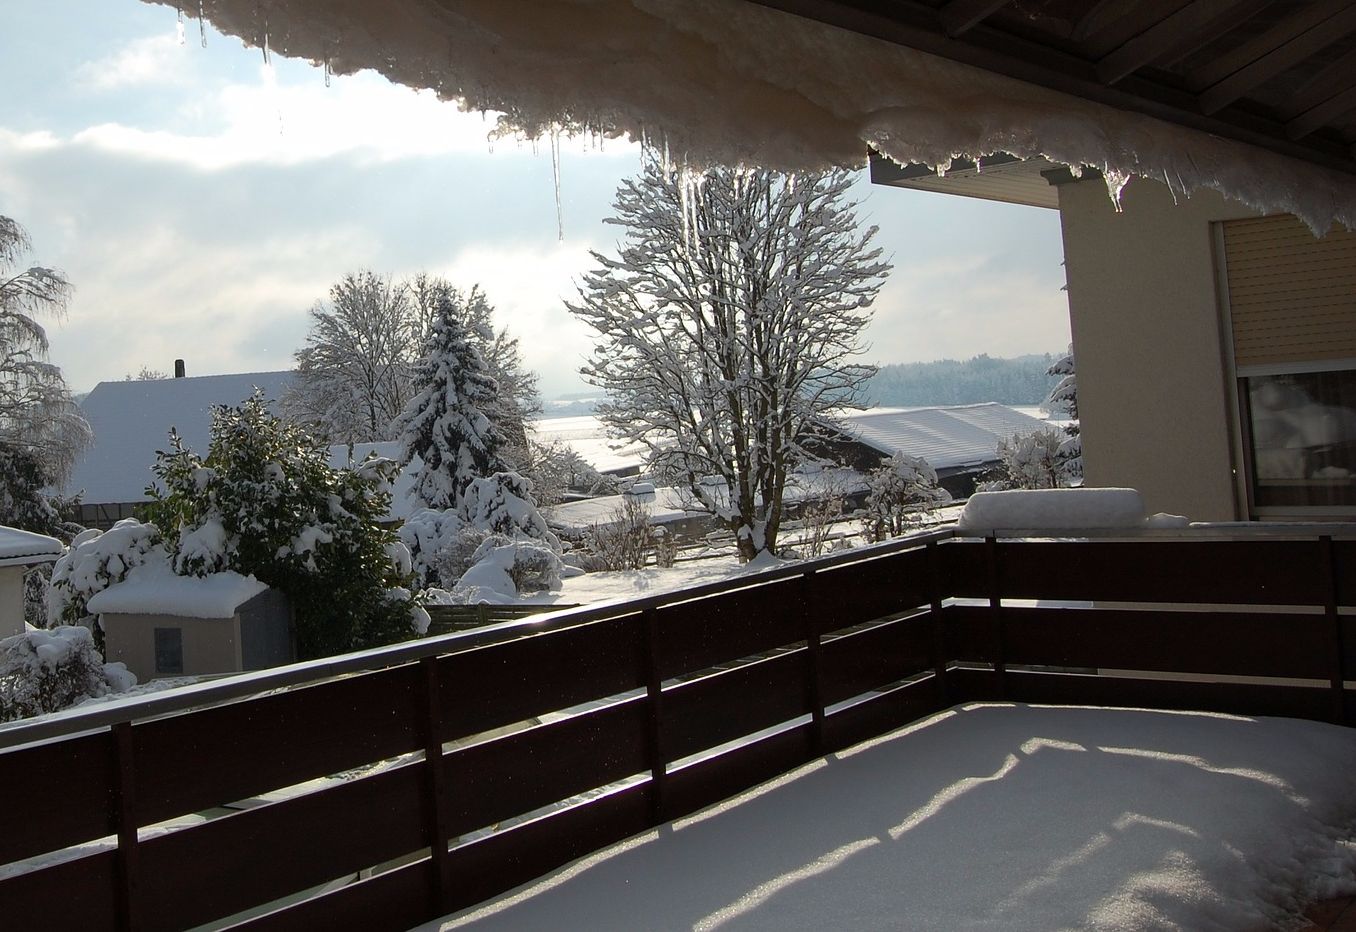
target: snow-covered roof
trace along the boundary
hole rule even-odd
[[[89,612],[97,614],[154,614],[207,619],[231,618],[238,608],[268,588],[265,584],[253,577],[227,571],[203,577],[176,576],[165,561],[153,561],[131,569],[124,580],[99,592],[89,599],[87,605]]]
[[[47,536],[6,526],[0,526],[0,566],[23,565],[51,562],[61,556],[65,550],[64,545],[57,539]]]
[[[915,408],[880,408],[840,413],[834,426],[843,434],[888,456],[899,452],[922,457],[935,469],[946,469],[995,462],[998,441],[1048,427],[1045,422],[998,403],[983,403],[974,405]]]
[[[80,405],[94,432],[94,443],[76,466],[65,489],[67,493],[82,491],[85,504],[145,501],[144,489],[154,480],[150,470],[157,450],[167,449],[169,428],[175,427],[190,449],[205,456],[209,442],[211,406],[222,404],[237,405],[250,396],[257,386],[268,399],[276,401],[291,383],[293,372],[279,371],[219,375],[157,380],[111,381],[98,383]]]
[[[624,444],[608,437],[606,427],[595,415],[540,419],[533,424],[533,439],[542,444],[558,442],[569,447],[591,466],[601,473],[623,473],[643,466],[645,447],[639,443]]]
[[[372,67],[392,81],[458,100],[465,108],[511,112],[513,125],[535,136],[560,125],[659,140],[696,164],[739,163],[791,169],[863,164],[869,147],[902,164],[949,165],[953,157],[975,160],[999,152],[1100,171],[1114,193],[1133,175],[1164,181],[1179,195],[1211,188],[1265,213],[1292,212],[1320,232],[1336,221],[1356,229],[1356,182],[1345,143],[1339,96],[1293,117],[1298,88],[1322,63],[1323,42],[1280,60],[1275,53],[1295,50],[1295,43],[1238,49],[1252,29],[1268,33],[1265,19],[1230,37],[1222,26],[1196,44],[1195,71],[1163,77],[1153,68],[1179,27],[1163,11],[1158,22],[1122,17],[1151,31],[1107,43],[1101,27],[1073,40],[1093,12],[1071,21],[1040,3],[1040,15],[1000,4],[971,4],[942,16],[921,16],[906,4],[882,4],[866,17],[853,4],[800,0],[788,5],[807,16],[789,15],[766,0],[594,0],[564,4],[550,0],[492,4],[389,0],[379,4],[306,0],[270,4],[261,16],[259,0],[206,0],[198,6],[216,28],[277,54],[305,58],[341,75]],[[1239,53],[1280,63],[1252,81],[1235,82]],[[1199,80],[1206,82],[1199,97],[1182,89]],[[1294,69],[1280,88],[1267,80]],[[999,25],[968,31],[986,17]],[[1198,55],[1223,46],[1202,64]],[[1249,100],[1253,87],[1270,95]],[[1328,9],[1315,2],[1305,16]]]
[[[550,525],[566,528],[583,529],[596,524],[605,525],[614,521],[625,500],[626,495],[610,495],[558,504],[542,510]],[[691,507],[690,496],[682,491],[671,487],[657,487],[653,493],[636,497],[646,510],[651,524],[666,524],[705,513]]]

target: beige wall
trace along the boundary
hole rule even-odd
[[[1135,487],[1142,492],[1149,511],[1184,514],[1195,520],[1234,520],[1240,517],[1233,473],[1232,402],[1228,392],[1211,222],[1253,215],[1211,191],[1175,203],[1166,185],[1137,179],[1123,191],[1122,212],[1116,212],[1101,178],[1059,185],[1060,206],[1077,377],[1086,484],[1099,487]]]
[[[0,570],[0,638],[24,633],[23,579],[27,566],[2,566]]]
[[[174,616],[142,614],[104,614],[107,662],[123,662],[141,683],[157,676],[155,669],[154,629],[158,627],[177,627],[182,629],[183,661],[183,675],[194,675],[236,672],[242,668],[238,616],[227,619],[187,619]]]

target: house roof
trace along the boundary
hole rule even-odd
[[[48,536],[6,526],[0,526],[0,566],[27,565],[52,562],[64,554],[66,547],[58,540]]]
[[[94,432],[94,443],[77,464],[64,490],[68,493],[82,492],[85,503],[136,502],[146,500],[144,490],[153,480],[151,469],[157,450],[167,449],[169,428],[175,427],[189,448],[205,456],[210,439],[210,421],[212,405],[241,403],[258,387],[269,400],[277,400],[291,383],[292,371],[216,375],[173,379],[99,382],[80,405]]]
[[[1048,427],[1045,422],[996,402],[962,406],[913,408],[879,408],[840,414],[833,426],[841,433],[870,447],[887,456],[900,453],[923,457],[934,469],[941,470],[995,463],[998,442],[1019,434],[1028,433]]]
[[[1071,0],[695,0],[683,2],[517,0],[514,4],[465,4],[442,0],[388,0],[380,5],[291,0],[260,16],[258,0],[207,0],[198,7],[219,30],[277,54],[305,58],[344,74],[371,67],[395,82],[457,99],[466,107],[509,113],[509,124],[535,136],[558,127],[661,140],[696,166],[725,161],[793,170],[862,164],[869,146],[901,164],[947,165],[955,157],[973,160],[999,152],[1101,170],[1114,190],[1131,175],[1163,180],[1182,193],[1208,187],[1263,212],[1295,212],[1314,230],[1325,231],[1335,220],[1356,229],[1356,5],[1348,0],[1157,0],[1143,3]]]

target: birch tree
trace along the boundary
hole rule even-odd
[[[808,454],[801,444],[837,408],[853,403],[875,368],[859,362],[870,307],[889,268],[871,244],[876,228],[860,229],[847,194],[851,178],[843,172],[797,175],[722,169],[695,176],[670,171],[650,153],[638,178],[626,181],[618,192],[611,221],[626,230],[615,259],[593,252],[598,268],[585,275],[570,310],[599,333],[600,341],[581,374],[608,394],[598,413],[616,437],[646,445],[651,468],[688,491],[699,506],[717,517],[735,534],[742,560],[775,551],[788,472]]]

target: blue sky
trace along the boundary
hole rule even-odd
[[[181,356],[193,374],[288,368],[307,331],[307,310],[346,272],[368,268],[400,278],[426,269],[464,286],[480,283],[522,345],[548,396],[583,389],[576,374],[592,335],[563,309],[593,249],[610,252],[619,231],[603,224],[619,181],[638,170],[638,148],[624,143],[565,142],[561,160],[564,241],[558,239],[552,164],[547,146],[485,138],[494,123],[366,72],[325,81],[321,69],[275,55],[267,66],[260,51],[210,30],[202,48],[196,20],[186,19],[181,43],[174,9],[127,0],[4,0],[0,32],[0,211],[27,226],[35,245],[31,260],[63,269],[77,288],[67,320],[51,327],[52,357],[78,392],[146,366],[166,370]],[[870,186],[863,173],[856,190],[861,218],[880,227],[879,241],[896,266],[876,305],[868,360],[881,363],[1060,350],[1069,340],[1058,218],[1054,211]]]

